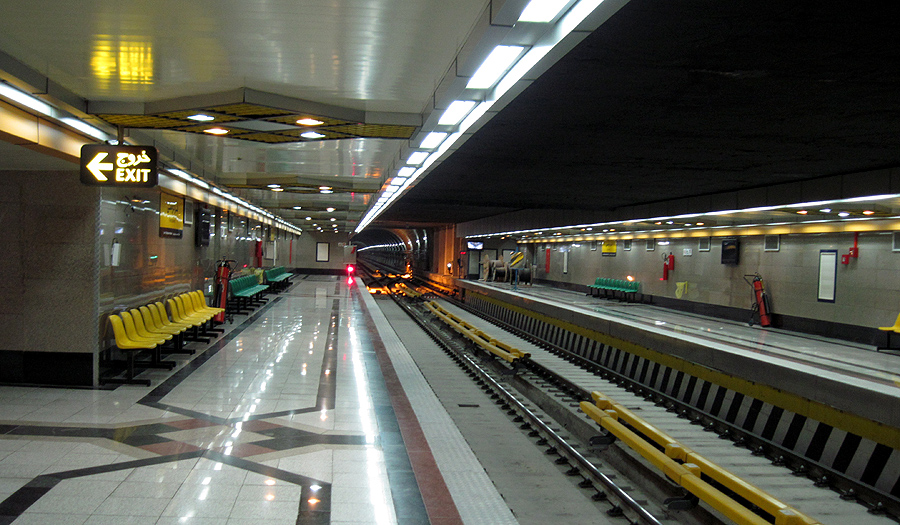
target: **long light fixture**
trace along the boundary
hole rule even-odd
[[[419,132],[425,135],[421,148],[436,150],[431,153],[417,151],[411,154],[404,167],[400,168],[398,175],[406,178],[399,191],[386,194],[377,199],[356,227],[355,232],[361,232],[412,185],[417,179],[425,174],[466,132],[486,115],[497,101],[527,74],[590,15],[595,12],[604,0],[578,0],[566,11],[572,0],[532,0],[520,14],[519,21],[547,23],[546,29],[538,34],[520,34],[517,40],[525,45],[497,45],[469,79],[467,83],[462,98],[450,104],[438,121],[438,126],[458,126],[455,133],[437,137],[434,130],[424,129]],[[468,107],[463,106],[451,112],[451,106],[459,102],[479,101]],[[456,112],[462,113],[458,120]]]
[[[497,45],[470,79],[466,87],[469,89],[486,89],[492,87],[519,57],[524,49],[522,46],[515,46]]]
[[[800,208],[806,208],[825,205],[837,205],[851,203],[876,201],[890,199],[900,199],[900,194],[882,194],[865,197],[858,197],[821,201],[727,210],[656,217],[611,221],[599,223],[570,225],[469,235],[465,238],[482,238],[515,235],[540,234],[562,230],[585,229],[617,225],[627,225],[637,223],[674,224],[673,219],[697,218],[707,216],[717,217],[741,213],[753,213],[762,211],[785,210]],[[864,210],[861,217],[853,217],[849,214],[832,219],[824,219],[800,221],[793,224],[806,224],[884,219],[894,217],[873,217],[875,212],[868,210]],[[730,224],[714,226],[707,226],[701,221],[695,223],[696,228],[690,229],[709,229],[742,228],[787,224],[791,224],[786,222],[744,224],[736,225]],[[684,228],[666,229],[648,230],[652,232],[666,232],[683,230]],[[621,231],[617,233],[633,233]]]
[[[56,114],[54,108],[50,105],[5,83],[0,82],[0,96],[7,98],[44,115],[53,117]]]
[[[450,104],[439,119],[438,124],[452,126],[456,125],[476,106],[476,101],[466,100],[461,101],[457,100]]]
[[[428,152],[420,151],[416,151],[409,155],[406,164],[416,166],[421,164],[428,158],[429,154]]]
[[[569,2],[569,0],[531,0],[519,17],[518,22],[523,22],[546,23],[551,22]]]
[[[420,147],[424,149],[433,149],[438,147],[444,140],[448,134],[443,132],[430,132],[422,141]]]
[[[108,139],[109,135],[101,130],[78,119],[69,117],[66,117],[59,119],[63,122],[73,128],[98,140],[104,141]]]

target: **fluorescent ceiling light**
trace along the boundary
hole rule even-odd
[[[494,85],[499,78],[506,72],[519,56],[524,48],[520,46],[507,46],[497,45],[470,79],[466,87],[470,89],[484,89],[489,88]]]
[[[313,131],[309,131],[301,134],[301,137],[309,139],[317,139],[325,137],[325,135],[324,134]]]
[[[46,103],[11,86],[0,82],[0,95],[41,113],[48,116],[53,116],[54,111],[53,107]]]
[[[226,129],[215,127],[217,128],[210,128],[203,131],[207,133],[215,135],[224,135],[230,132]]]
[[[333,190],[329,189],[322,189],[321,188],[320,193],[325,194],[332,194],[333,192]]]
[[[195,121],[205,122],[214,121],[216,117],[212,116],[203,114],[196,114],[194,115],[188,116],[187,119]]]
[[[421,144],[422,149],[433,149],[437,147],[441,144],[448,134],[441,132],[431,132],[426,135]]]
[[[553,20],[568,3],[568,0],[532,0],[524,9],[518,20],[520,22],[524,22],[547,23]]]
[[[395,178],[391,180],[390,185],[391,186],[401,186],[407,179],[403,177],[395,177]]]
[[[316,119],[307,117],[307,118],[300,119],[296,121],[297,124],[307,126],[318,126],[324,124],[324,122]]]
[[[271,191],[276,192],[280,192],[284,191],[284,189],[280,187],[273,187],[272,186]]]
[[[68,117],[60,119],[60,120],[70,126],[90,136],[99,140],[106,140],[108,136],[106,133],[78,119]]]
[[[472,109],[476,105],[476,101],[453,101],[440,117],[438,124],[441,125],[457,125]]]
[[[399,177],[403,177],[405,178],[410,176],[416,171],[415,168],[409,167],[404,167],[399,170],[397,176]]]
[[[407,164],[412,165],[419,165],[428,157],[429,153],[421,151],[417,151],[409,155],[407,162]]]

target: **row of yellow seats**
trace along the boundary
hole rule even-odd
[[[110,315],[109,319],[112,326],[117,347],[128,354],[128,363],[127,382],[137,382],[149,385],[149,381],[134,381],[134,352],[140,350],[154,350],[152,362],[139,363],[144,366],[171,368],[174,364],[161,361],[158,346],[174,339],[175,349],[179,351],[182,344],[182,334],[189,329],[200,327],[225,310],[206,305],[205,298],[199,290],[180,295],[168,300],[171,320],[162,302],[153,303],[116,315]]]

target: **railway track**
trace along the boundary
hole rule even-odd
[[[834,482],[818,483],[808,480],[799,458],[786,457],[743,438],[738,430],[695,413],[675,400],[619,377],[596,364],[506,327],[502,331],[495,319],[490,325],[481,317],[465,310],[459,305],[430,293],[424,298],[464,324],[487,331],[506,346],[530,355],[507,363],[500,359],[486,361],[470,351],[479,345],[445,342],[441,344],[456,354],[455,359],[470,370],[470,375],[494,393],[504,406],[517,413],[513,417],[560,461],[571,466],[571,476],[581,475],[584,484],[595,487],[597,496],[611,500],[610,514],[623,516],[633,523],[649,523],[665,521],[708,523],[718,518],[725,522],[752,523],[822,523],[871,524],[896,522],[878,506],[856,504],[855,488],[840,484],[839,493],[819,486],[835,487]],[[663,429],[667,436],[741,479],[745,479],[765,493],[778,495],[784,501],[785,515],[773,514],[766,500],[743,496],[704,474],[697,477],[733,499],[724,513],[701,503],[696,496],[678,486],[639,457],[639,453],[622,446],[611,433],[602,431],[596,423],[585,416],[581,402],[594,403],[595,391],[618,403],[622,410],[639,415],[641,420],[654,428]],[[628,472],[638,472],[645,485],[641,496],[633,497],[613,485],[608,487],[589,465],[598,464],[592,453],[604,463]],[[431,334],[440,323],[414,290],[402,303],[404,308]],[[523,394],[554,419],[542,425],[517,406]],[[554,428],[562,429],[567,445],[557,444],[551,434]],[[445,334],[431,337],[453,341],[445,329],[438,329]]]

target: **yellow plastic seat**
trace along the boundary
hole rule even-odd
[[[166,341],[173,339],[174,335],[172,334],[156,332],[151,332],[144,323],[142,313],[137,309],[133,309],[128,312],[132,317],[137,334],[146,338],[153,338],[155,337],[164,339]]]
[[[225,311],[225,309],[223,308],[209,306],[206,302],[205,296],[203,295],[201,291],[197,290],[190,293],[194,300],[195,306],[199,309],[203,311],[207,311],[215,315],[216,315]]]
[[[135,355],[137,351],[144,350],[153,350],[157,347],[156,343],[148,341],[135,341],[128,335],[125,323],[122,318],[114,314],[109,316],[109,322],[113,329],[114,338],[116,346],[126,355],[126,378],[101,378],[101,383],[137,384],[150,386],[151,382],[145,379],[135,379]]]
[[[180,301],[176,301],[177,298],[167,300],[172,317],[175,322],[184,323],[194,327],[198,327],[203,325],[205,321],[198,318],[190,318],[185,315],[183,310],[180,305]]]
[[[169,334],[175,336],[184,331],[184,328],[168,327],[162,326],[153,316],[148,305],[139,307],[139,310],[143,318],[145,328],[152,333],[158,333]]]
[[[204,320],[204,322],[210,320],[215,315],[209,312],[197,310],[192,297],[189,293],[185,293],[178,296],[175,298],[181,301],[183,310],[188,317],[196,317]]]
[[[188,317],[196,317],[204,320],[210,317],[209,315],[204,312],[198,312],[194,307],[193,302],[186,292],[175,297],[175,300],[180,303],[180,306],[184,315]]]
[[[109,316],[109,320],[113,330],[116,346],[123,350],[129,350],[152,349],[156,347],[157,343],[146,341],[135,341],[128,336],[123,319],[114,314]]]
[[[891,331],[900,333],[900,314],[898,314],[898,316],[893,326],[881,327],[879,327],[879,330],[884,331]]]
[[[164,343],[167,339],[160,337],[144,337],[137,333],[133,317],[129,312],[122,312],[120,315],[124,325],[126,334],[130,340],[141,343],[152,343],[155,345],[159,345]]]
[[[886,346],[880,347],[882,346],[876,347],[876,351],[885,350],[900,350],[900,349],[896,348],[891,345],[891,334],[896,333],[900,333],[900,313],[898,316],[893,326],[879,327],[879,330],[887,332],[886,337]]]
[[[178,322],[174,322],[170,320],[166,311],[165,306],[162,302],[148,304],[151,313],[161,326],[166,327],[189,329],[194,325],[191,324]]]

